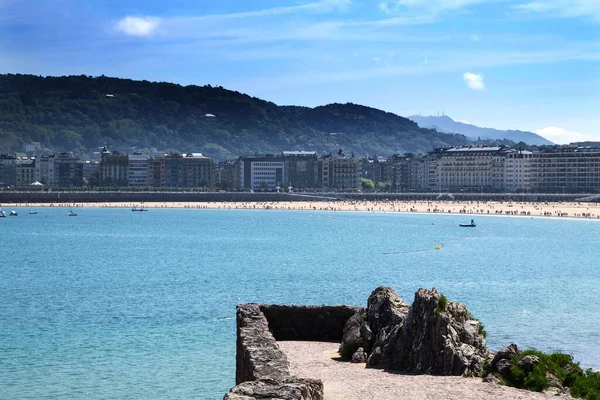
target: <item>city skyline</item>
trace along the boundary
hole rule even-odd
[[[413,0],[371,1],[343,0],[224,2],[177,0],[166,3],[155,1],[61,1],[0,0],[0,32],[5,52],[0,64],[1,73],[30,73],[38,75],[102,75],[200,85],[219,85],[281,104],[314,106],[335,102],[352,102],[390,111],[406,117],[415,114],[436,115],[439,109],[456,120],[484,127],[533,131],[557,143],[600,139],[600,122],[595,113],[600,103],[597,95],[600,91],[600,45],[594,41],[599,32],[600,5],[589,1],[473,0]]]

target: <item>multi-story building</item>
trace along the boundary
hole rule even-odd
[[[600,188],[600,147],[569,145],[546,148],[538,152],[533,153],[531,163],[531,184],[534,191],[562,193],[567,192],[586,192],[591,193]]]
[[[533,158],[533,153],[529,151],[517,151],[513,150],[506,153],[504,163],[504,175],[503,189],[509,191],[527,191],[532,188],[531,169]]]
[[[88,161],[82,162],[82,174],[83,178],[84,178],[89,181],[89,180],[95,172],[99,170],[100,163],[96,161],[92,160],[93,161]]]
[[[284,179],[284,171],[285,161],[283,155],[272,155],[269,154],[261,156],[257,155],[253,156],[239,158],[236,164],[236,171],[239,181],[238,189],[250,189],[254,190],[263,189],[274,189],[285,184]]]
[[[184,156],[185,174],[185,187],[210,187],[214,186],[213,167],[212,161],[210,157],[204,156],[200,153],[189,153]]]
[[[0,154],[0,186],[11,186],[15,185],[16,181],[16,162],[17,158],[13,155]]]
[[[35,158],[30,158],[25,157],[21,158],[17,158],[16,163],[16,187],[23,187],[31,185],[35,180],[35,165],[36,161]]]
[[[55,186],[55,165],[54,161],[55,159],[55,155],[44,155],[36,158],[36,181],[51,187]]]
[[[149,157],[140,153],[134,153],[128,155],[128,185],[141,187],[142,186],[148,186]]]
[[[185,165],[183,155],[180,153],[170,153],[164,156],[165,168],[165,174],[164,187],[185,187]]]
[[[321,184],[323,188],[334,189],[349,189],[358,190],[361,186],[361,175],[362,167],[359,159],[353,155],[349,157],[340,154],[336,155],[331,154],[320,159],[321,165]]]
[[[214,170],[214,174],[215,186],[222,189],[229,190],[236,188],[238,188],[238,183],[239,179],[236,173],[236,162],[226,161],[216,164]]]
[[[319,179],[319,166],[317,153],[313,151],[284,151],[283,154],[284,163],[283,178],[281,184],[283,186],[289,186],[300,189],[313,188],[317,186]]]
[[[62,187],[67,187],[82,186],[82,177],[83,166],[78,157],[74,156],[72,152],[66,152],[62,153],[54,154],[54,182],[53,186]]]
[[[454,191],[479,189],[494,190],[502,190],[504,182],[504,160],[508,149],[502,146],[496,147],[469,146],[446,149],[438,153],[437,167],[438,177],[438,189]]]
[[[388,165],[384,159],[377,157],[369,158],[371,157],[366,157],[361,161],[362,165],[362,178],[369,179],[375,183],[381,182],[385,182],[384,175],[385,177],[386,168]],[[388,175],[393,176],[393,173]]]
[[[117,187],[128,186],[128,167],[129,165],[128,156],[116,152],[110,153],[106,147],[104,147],[101,154],[100,171],[99,178],[100,182],[100,186]]]
[[[164,187],[165,183],[165,159],[164,155],[154,155],[149,157],[148,164],[148,185],[154,187]]]

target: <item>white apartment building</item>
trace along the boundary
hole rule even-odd
[[[502,189],[504,184],[504,162],[507,149],[503,147],[482,147],[470,146],[444,150],[437,161],[438,167],[438,183],[439,189],[444,190],[478,189],[483,188]]]
[[[42,156],[36,159],[36,171],[35,180],[51,187],[55,185],[55,164],[54,162],[55,158],[53,154],[49,156]]]
[[[533,153],[529,151],[512,151],[507,153],[504,162],[504,180],[503,189],[509,191],[530,190],[532,187],[532,169]]]
[[[283,184],[284,161],[252,161],[250,164],[250,175],[251,189],[273,189]]]

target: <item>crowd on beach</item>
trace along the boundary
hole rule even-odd
[[[434,213],[481,215],[496,215],[538,217],[570,217],[592,219],[600,219],[600,203],[557,202],[553,203],[473,201],[400,201],[385,200],[375,201],[332,201],[274,202],[184,202],[116,203],[90,203],[8,204],[4,207],[22,206],[29,207],[56,207],[81,208],[90,207],[113,208],[131,208],[135,207],[156,208],[226,209],[231,210],[260,210],[339,211],[383,212]]]

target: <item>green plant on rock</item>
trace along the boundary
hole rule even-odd
[[[539,392],[547,389],[551,381],[550,376],[556,377],[564,387],[568,387],[574,397],[581,398],[587,400],[600,400],[600,372],[595,372],[591,370],[583,371],[577,362],[573,361],[572,356],[562,353],[556,353],[548,354],[535,350],[527,350],[519,354],[511,357],[511,367],[500,376],[501,383],[505,385]],[[528,370],[518,366],[518,362],[530,355],[535,356],[540,360]],[[487,373],[491,372],[487,369]]]
[[[446,308],[448,304],[448,300],[447,297],[442,294],[439,298],[438,301],[436,311],[438,314],[445,311]]]

